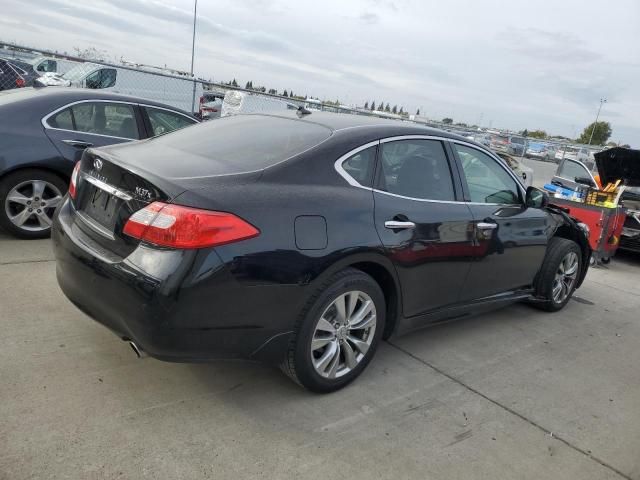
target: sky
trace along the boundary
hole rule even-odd
[[[602,97],[607,99],[599,118],[611,122],[614,140],[640,148],[640,4],[639,0],[554,0],[525,1],[473,0],[323,0],[199,0],[194,69],[197,76],[222,82],[235,78],[242,87],[249,79],[256,85],[357,105],[380,100],[435,119],[450,117],[457,122],[517,130],[538,129],[575,138],[594,120]],[[188,71],[191,59],[193,0],[96,0],[80,3],[75,0],[4,0],[0,24],[0,40],[71,53],[74,47],[105,50],[114,58],[145,64],[162,65]]]

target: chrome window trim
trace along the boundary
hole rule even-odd
[[[41,123],[46,130],[52,130],[76,133],[82,133],[90,135],[95,135],[101,137],[120,139],[130,141],[140,140],[144,138],[134,139],[110,135],[99,134],[97,133],[85,132],[78,130],[63,129],[50,126],[47,122],[49,118],[62,111],[75,105],[86,103],[112,103],[143,107],[144,108],[153,108],[178,114],[188,119],[192,120],[194,124],[200,123],[198,120],[182,113],[171,109],[142,103],[138,103],[120,100],[94,99],[86,99],[72,102],[60,107],[44,116],[41,120]]]
[[[129,201],[133,199],[133,197],[125,192],[115,187],[92,176],[85,173],[86,174],[82,174],[82,178],[93,185],[102,190],[125,201]]]
[[[334,163],[334,167],[338,174],[344,178],[350,185],[368,190],[372,190],[372,187],[367,187],[362,185],[349,175],[343,167],[342,164],[351,157],[358,153],[371,147],[379,145],[380,141],[377,140],[363,145],[352,150],[338,158]]]
[[[373,192],[394,197],[415,201],[431,203],[450,204],[483,205],[494,206],[513,207],[521,204],[486,203],[482,202],[460,201],[449,201],[426,199],[404,196],[384,191],[370,187],[363,186],[347,173],[342,166],[343,162],[360,151],[372,146],[394,141],[418,139],[458,143],[475,149],[487,154],[492,158],[514,179],[524,200],[526,193],[522,185],[513,172],[511,172],[504,167],[500,158],[488,149],[482,148],[472,143],[456,139],[434,135],[424,135],[415,134],[389,137],[373,141],[351,150],[337,159],[334,163],[334,167],[338,174],[352,186]]]

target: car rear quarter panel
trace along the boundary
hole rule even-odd
[[[32,102],[22,102],[0,106],[0,175],[4,175],[12,171],[23,168],[45,168],[67,178],[70,174],[74,165],[62,157],[59,152],[45,134],[41,121],[43,115],[43,105],[36,105]]]

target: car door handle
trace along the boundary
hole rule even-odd
[[[62,140],[62,142],[68,145],[79,148],[87,148],[92,146],[92,143],[80,140],[73,140],[70,139],[66,140]]]
[[[385,228],[394,230],[409,229],[414,229],[416,226],[414,222],[406,221],[399,221],[391,220],[385,222]]]
[[[494,223],[481,222],[477,223],[477,228],[481,230],[493,230],[497,228],[499,226],[495,223]]]

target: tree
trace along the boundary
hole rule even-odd
[[[391,108],[391,113],[396,114],[397,114],[398,111],[397,106],[398,105],[394,105],[392,109]]]
[[[403,111],[403,107],[400,107],[399,113],[400,115],[404,115],[406,113]]]
[[[250,89],[251,87],[251,82],[247,81],[245,87],[245,89]]]
[[[272,88],[268,90],[268,93],[274,95],[276,95],[277,94],[277,90]]]
[[[284,90],[283,95],[284,97],[288,97],[288,93],[287,90]]]
[[[391,111],[389,103],[387,103],[384,110],[385,112],[390,113]]]
[[[384,102],[380,102],[380,103],[377,110],[380,111],[384,111]]]
[[[520,132],[522,136],[527,137],[529,136],[529,133],[527,129],[524,129],[524,130]]]
[[[528,132],[528,138],[546,139],[547,135],[546,131],[540,130],[535,130]]]
[[[453,123],[453,119],[448,117],[442,119],[442,123],[445,124],[449,125]]]
[[[364,107],[365,110],[368,110],[369,109],[369,105],[368,102],[369,101],[365,102]]]
[[[612,130],[609,122],[603,121],[594,122],[586,127],[581,135],[576,141],[581,144],[588,144],[591,138],[591,144],[598,145],[604,145],[611,136]]]
[[[238,84],[235,78],[232,81],[231,85],[235,87],[238,87]]]
[[[420,116],[420,110],[419,107],[416,111],[416,116]]]
[[[375,111],[376,109],[376,105],[374,100],[371,105],[371,111]]]

